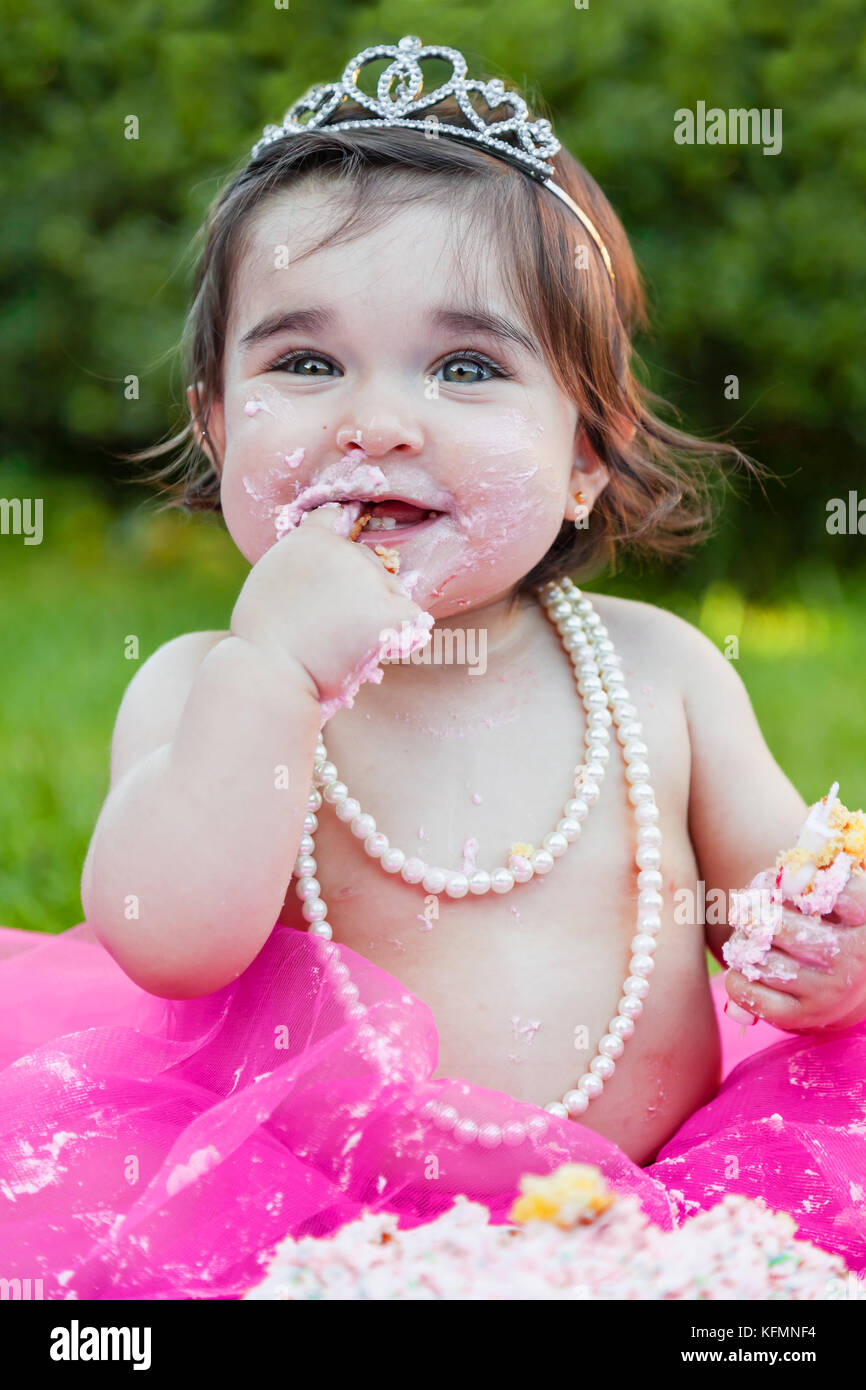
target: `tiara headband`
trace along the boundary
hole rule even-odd
[[[338,82],[314,86],[288,110],[280,126],[268,125],[250,153],[253,160],[276,140],[323,127],[329,116],[345,101],[359,103],[373,114],[368,118],[328,124],[327,130],[400,127],[465,139],[506,162],[515,164],[557,196],[578,218],[598,249],[613,287],[616,281],[609,252],[590,218],[553,179],[554,168],[548,161],[562,148],[546,119],[530,120],[526,103],[517,93],[506,90],[501,80],[467,80],[467,62],[457,49],[436,45],[423,46],[417,36],[405,36],[395,45],[382,44],[367,48],[350,60]],[[423,79],[419,62],[427,58],[441,58],[453,64],[450,79],[422,98]],[[470,123],[470,128],[445,124],[434,115],[419,116],[452,95]],[[385,57],[393,60],[378,78],[377,97],[368,96],[358,85],[358,74],[364,65]],[[480,93],[490,108],[509,106],[514,113],[507,119],[487,124],[471,102],[469,93]],[[399,85],[395,97],[390,94],[395,81]]]

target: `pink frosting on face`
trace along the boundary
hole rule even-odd
[[[354,492],[375,492],[387,487],[387,478],[379,467],[360,461],[367,457],[362,450],[353,450],[337,463],[324,470],[320,479],[299,491],[293,501],[284,504],[278,509],[275,519],[275,527],[278,539],[297,527],[305,512],[332,500],[350,498]]]

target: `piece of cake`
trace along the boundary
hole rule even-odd
[[[735,929],[721,951],[728,966],[751,980],[759,980],[773,945],[774,937],[784,919],[784,902],[792,902],[801,912],[815,916],[830,916],[854,869],[866,870],[866,818],[862,810],[850,811],[838,799],[839,782],[834,782],[826,796],[810,806],[795,846],[778,854],[774,871],[758,875],[748,889],[732,894],[728,920]]]
[[[426,1224],[401,1232],[394,1214],[366,1212],[327,1238],[285,1239],[268,1261],[264,1280],[244,1293],[245,1300],[577,1300],[838,1299],[849,1273],[843,1259],[795,1237],[796,1225],[788,1214],[771,1212],[763,1201],[730,1194],[711,1210],[696,1214],[670,1233],[649,1222],[636,1197],[612,1194],[597,1167],[569,1163],[546,1176],[525,1175],[510,1217],[519,1224],[491,1225],[488,1208],[459,1195],[450,1210]]]

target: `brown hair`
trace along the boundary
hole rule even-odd
[[[197,424],[206,430],[211,403],[223,392],[223,355],[233,279],[248,243],[253,219],[266,201],[311,176],[353,196],[344,220],[306,252],[364,233],[392,207],[433,197],[450,209],[469,199],[474,228],[503,253],[509,283],[559,386],[575,404],[588,442],[611,475],[582,530],[565,521],[551,548],[514,589],[513,599],[564,573],[585,579],[609,564],[615,569],[618,550],[653,559],[672,559],[706,539],[713,527],[714,485],[724,480],[723,458],[759,474],[763,470],[731,444],[697,439],[662,422],[649,408],[663,403],[636,380],[632,370],[632,333],[647,324],[641,282],[625,232],[603,193],[587,171],[563,148],[555,158],[555,180],[591,218],[610,253],[616,277],[615,296],[599,253],[573,213],[533,178],[467,142],[397,127],[331,131],[324,127],[276,141],[239,171],[215,198],[200,234],[204,239],[182,342],[184,380],[201,383]],[[179,458],[144,478],[168,495],[166,506],[219,512],[219,474],[199,444],[191,421],[163,444],[121,457],[137,464],[181,449]],[[450,99],[434,109],[438,118],[451,124],[468,124],[458,106]],[[335,112],[331,123],[370,114],[353,105]]]

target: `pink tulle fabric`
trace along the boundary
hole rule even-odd
[[[287,1235],[326,1235],[367,1209],[395,1211],[406,1229],[449,1209],[457,1192],[489,1206],[494,1222],[504,1222],[523,1172],[545,1173],[569,1160],[597,1164],[615,1190],[636,1195],[650,1218],[666,1230],[733,1193],[763,1197],[772,1209],[791,1212],[801,1236],[843,1256],[852,1269],[866,1269],[866,1023],[831,1036],[783,1034],[761,1023],[746,1034],[721,1018],[726,1076],[716,1097],[690,1117],[649,1166],[640,1169],[612,1143],[587,1128],[458,1079],[429,1079],[437,1066],[437,1032],[429,1009],[390,975],[350,950],[278,924],[255,961],[234,983],[202,1000],[162,1001],[134,986],[83,924],[54,937],[0,929],[0,1268],[5,1278],[42,1278],[45,1299],[234,1299],[260,1280],[274,1245]],[[463,1113],[500,1125],[533,1120],[535,1132],[519,1144],[482,1149],[436,1127],[424,1110],[430,1098],[448,1099]],[[345,962],[368,1014],[350,1018],[333,971]],[[720,976],[713,986],[718,1009],[725,998]]]

